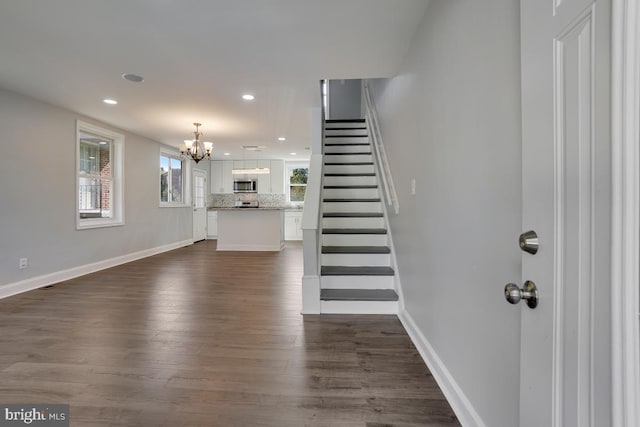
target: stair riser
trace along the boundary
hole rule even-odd
[[[348,155],[350,154],[344,155],[336,155],[326,154],[323,156],[325,163],[343,163],[366,162],[372,162],[372,154]]]
[[[382,213],[382,206],[380,202],[323,202],[323,213],[338,212],[355,212],[378,213]]]
[[[352,128],[365,127],[367,123],[363,122],[342,122],[338,123],[325,123],[325,131],[334,128]]]
[[[351,153],[368,152],[372,151],[369,145],[357,145],[324,145],[324,154],[341,153]]]
[[[321,265],[326,266],[390,266],[390,254],[321,254]]]
[[[322,223],[324,228],[384,228],[384,218],[323,218]]]
[[[380,197],[378,188],[366,188],[362,189],[354,188],[349,188],[347,189],[323,189],[322,196],[323,194],[323,199],[340,198],[344,199],[373,198],[378,198]]]
[[[374,173],[375,171],[373,165],[326,165],[322,168],[324,173]]]
[[[376,176],[324,176],[323,181],[324,185],[330,186],[337,185],[377,185],[377,181]]]
[[[325,136],[338,135],[353,135],[357,136],[364,135],[368,135],[367,130],[368,129],[354,129],[350,130],[342,129],[325,129]],[[360,127],[364,127],[362,126],[357,126]]]
[[[341,136],[339,137],[324,137],[324,143],[327,144],[327,143],[332,144],[336,143],[341,144],[357,144],[368,143],[370,142],[369,137],[348,136],[346,137]]]
[[[398,314],[398,301],[332,301],[320,301],[320,312],[326,314]]]
[[[322,244],[325,246],[384,246],[388,245],[388,239],[386,234],[379,235],[373,234],[346,235],[336,234],[326,234],[322,236]]]
[[[321,281],[321,288],[324,289],[394,289],[394,276],[322,276]]]

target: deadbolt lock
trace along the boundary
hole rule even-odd
[[[519,245],[522,251],[532,254],[536,254],[538,250],[539,246],[538,236],[536,232],[532,230],[522,233],[519,237]]]

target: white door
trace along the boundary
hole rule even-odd
[[[521,0],[523,179],[523,231],[534,230],[539,237],[539,250],[536,254],[522,253],[523,272],[521,286],[526,281],[534,281],[539,293],[539,305],[533,310],[521,301],[521,360],[520,427],[559,427],[607,425],[608,388],[603,371],[607,361],[610,250],[609,231],[610,182],[609,85],[610,59],[610,0]]]
[[[207,230],[206,191],[206,174],[205,172],[193,169],[193,196],[192,200],[193,206],[193,238],[194,242],[206,239],[207,234]]]

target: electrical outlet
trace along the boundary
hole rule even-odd
[[[24,269],[28,267],[28,258],[20,258],[19,261],[19,269]]]
[[[416,194],[416,181],[415,179],[411,179],[411,194],[414,195]]]

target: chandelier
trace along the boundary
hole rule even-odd
[[[180,145],[180,151],[183,156],[191,158],[197,163],[206,157],[210,159],[213,147],[213,142],[204,142],[200,141],[200,136],[202,136],[198,129],[202,124],[200,123],[192,123],[197,128],[194,132],[195,139],[191,140],[184,140],[184,143]]]

